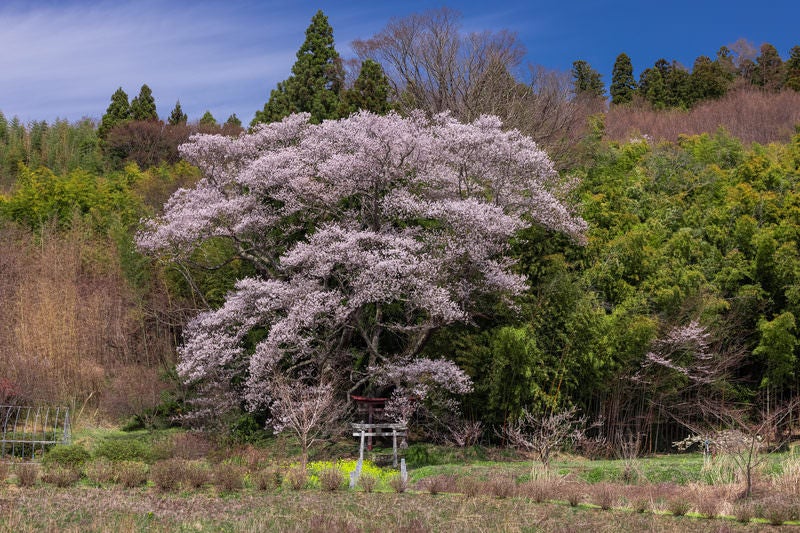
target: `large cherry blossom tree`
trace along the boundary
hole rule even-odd
[[[201,168],[205,177],[192,189],[178,190],[168,202],[161,217],[147,221],[137,240],[142,250],[183,262],[204,241],[222,239],[231,243],[237,256],[252,263],[258,276],[240,280],[220,308],[202,313],[187,325],[177,371],[188,382],[239,382],[240,393],[250,409],[268,408],[276,399],[272,384],[290,379],[307,388],[334,381],[352,392],[387,392],[389,386],[421,397],[435,386],[457,393],[469,392],[472,382],[456,365],[445,359],[421,359],[420,353],[433,331],[455,322],[466,322],[498,298],[510,298],[524,290],[526,280],[513,272],[507,253],[509,239],[520,229],[534,223],[582,241],[585,224],[562,199],[565,189],[548,156],[531,140],[515,130],[504,131],[498,118],[486,116],[465,125],[444,114],[428,118],[421,114],[378,116],[364,111],[342,120],[310,125],[308,114],[293,115],[236,138],[200,134],[180,148],[184,158]]]

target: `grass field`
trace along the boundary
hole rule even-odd
[[[745,525],[729,520],[715,520],[650,513],[639,514],[627,509],[602,510],[585,506],[571,507],[565,504],[535,503],[525,498],[468,497],[453,494],[333,492],[305,491],[264,494],[247,492],[233,496],[219,497],[212,494],[162,494],[149,490],[112,490],[82,487],[63,489],[42,487],[28,490],[5,491],[0,498],[0,532],[53,531],[97,532],[114,531],[409,531],[621,531],[741,531],[766,527],[765,523]]]
[[[364,469],[377,480],[371,493],[363,485],[349,490],[346,480],[353,463],[334,462],[354,455],[357,446],[347,440],[320,450],[298,486],[292,487],[296,466],[293,442],[272,441],[265,447],[242,446],[215,448],[201,438],[177,431],[124,433],[112,430],[91,430],[76,435],[78,453],[62,454],[59,464],[48,460],[37,466],[0,463],[0,531],[389,531],[717,531],[764,530],[775,524],[800,524],[800,461],[783,454],[770,455],[757,472],[755,496],[740,500],[741,485],[723,457],[708,465],[698,453],[641,458],[636,461],[592,460],[571,456],[557,456],[550,469],[498,448],[455,449],[416,444],[408,449],[409,478],[406,492],[398,493],[396,470],[371,467]],[[326,490],[325,471],[338,466],[341,479]],[[77,467],[66,462],[81,459]]]

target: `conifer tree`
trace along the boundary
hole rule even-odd
[[[344,91],[343,96],[342,116],[361,110],[371,111],[377,114],[385,114],[391,109],[388,100],[390,88],[389,81],[380,64],[371,59],[367,59],[362,63],[359,75],[351,89]]]
[[[185,124],[189,118],[183,111],[180,104],[180,101],[178,100],[169,117],[168,122],[171,125],[175,126],[181,124]]]
[[[312,18],[311,23],[307,29],[305,41],[297,52],[297,60],[292,68],[292,75],[271,92],[270,98],[261,111],[257,111],[251,125],[276,121],[296,112],[310,112],[312,123],[318,123],[326,119],[339,118],[340,105],[339,98],[342,89],[343,73],[340,56],[334,47],[333,31],[322,11],[318,11]]]
[[[612,71],[612,80],[610,90],[611,100],[612,104],[622,104],[629,103],[632,99],[636,89],[636,83],[633,76],[633,67],[629,56],[622,52],[616,59]]]
[[[761,47],[760,54],[757,58],[753,78],[753,83],[768,90],[776,91],[781,88],[784,76],[782,60],[776,48],[772,45],[768,43],[764,43]]]
[[[210,111],[207,110],[199,120],[199,125],[204,126],[216,126],[218,125],[216,120],[213,116]]]
[[[150,88],[145,84],[141,87],[139,95],[132,100],[130,105],[131,117],[134,120],[140,121],[153,120],[158,120],[155,101]]]
[[[664,109],[666,106],[666,88],[662,77],[661,70],[656,67],[646,69],[641,73],[638,90],[639,94],[646,100],[656,109]]]
[[[666,76],[663,77],[665,85],[665,100],[667,107],[681,108],[685,109],[691,106],[692,101],[691,96],[691,80],[690,75],[686,68],[678,62],[673,60],[666,70]]]
[[[722,97],[727,92],[730,80],[727,74],[723,69],[719,62],[712,61],[708,56],[699,56],[695,60],[690,78],[691,91],[691,99],[692,103],[708,99],[713,99]]]
[[[98,131],[98,138],[105,139],[111,128],[118,124],[131,119],[131,110],[127,95],[121,87],[111,96],[111,102],[106,112],[103,116]]]
[[[800,46],[794,46],[791,50],[791,54],[785,65],[784,87],[800,92]]]
[[[589,63],[583,60],[573,62],[572,74],[573,78],[573,89],[576,96],[604,97],[605,90],[601,78],[601,74],[592,68]]]

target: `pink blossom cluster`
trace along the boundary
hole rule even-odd
[[[483,117],[464,125],[445,113],[429,118],[418,112],[408,117],[361,112],[342,120],[310,124],[308,114],[296,114],[235,138],[199,134],[180,149],[183,157],[200,168],[204,176],[194,188],[178,190],[167,203],[162,216],[146,221],[137,238],[140,249],[184,262],[207,239],[227,239],[238,257],[253,264],[259,276],[239,281],[221,308],[200,314],[187,327],[177,370],[186,381],[199,382],[226,371],[245,378],[246,401],[254,408],[275,402],[270,386],[276,376],[349,378],[355,387],[381,376],[420,395],[432,386],[463,394],[472,388],[468,378],[455,365],[443,360],[416,359],[433,331],[447,324],[469,321],[488,297],[512,297],[525,289],[525,279],[514,273],[507,254],[509,238],[532,222],[582,241],[586,225],[560,198],[564,188],[548,156],[530,139],[515,130],[505,130],[497,117]],[[245,340],[255,328],[267,332],[253,347]],[[355,360],[366,361],[359,372],[352,368]]]

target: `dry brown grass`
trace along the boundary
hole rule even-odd
[[[58,230],[54,224],[46,224],[36,234],[10,224],[0,224],[0,302],[0,365],[4,376],[14,387],[21,402],[39,402],[67,404],[79,408],[89,402],[97,406],[110,381],[113,386],[147,382],[150,388],[159,380],[131,380],[138,370],[172,362],[172,338],[148,323],[142,305],[125,280],[113,243],[91,236],[91,230],[76,222],[75,227],[66,233]],[[122,416],[142,407],[139,403],[145,400],[152,403],[153,393],[137,387],[136,391],[121,391],[127,401],[138,404],[118,414]],[[127,374],[119,369],[133,367]]]
[[[121,461],[114,464],[114,477],[123,487],[130,488],[138,487],[147,483],[149,468],[147,464],[139,461]]]
[[[94,484],[100,485],[107,483],[116,482],[116,475],[114,467],[114,463],[106,458],[102,457],[85,464],[84,471],[87,479]]]
[[[603,482],[593,485],[590,490],[591,498],[591,502],[599,507],[603,510],[609,510],[617,505],[619,500],[619,496],[617,488],[614,484]]]
[[[308,473],[305,467],[299,466],[288,469],[285,479],[292,490],[298,491],[304,489],[308,482]]]
[[[245,471],[241,466],[232,464],[218,464],[214,469],[213,479],[216,487],[223,492],[233,492],[241,490],[244,486],[244,479]]]
[[[15,471],[17,483],[20,487],[31,487],[35,486],[39,479],[40,475],[40,469],[38,464],[32,463],[22,463],[15,465]]]
[[[434,495],[445,492],[448,493],[457,491],[458,482],[456,476],[448,474],[441,474],[426,478],[418,483],[418,489],[426,491],[430,494]]]
[[[208,492],[176,495],[149,490],[108,490],[80,487],[63,490],[44,485],[23,491],[11,502],[0,497],[0,531],[19,533],[39,531],[190,531],[308,531],[314,523],[335,532],[339,526],[359,531],[577,531],[618,532],[623,528],[627,531],[690,531],[694,532],[749,531],[748,527],[731,521],[681,519],[652,513],[636,514],[626,510],[595,511],[555,504],[538,504],[521,499],[472,498],[442,494],[434,498],[426,494],[365,493],[358,491],[314,491],[266,493],[244,491],[235,498],[220,498]]]
[[[272,491],[281,486],[283,479],[280,469],[275,468],[267,468],[255,472],[252,476],[253,484],[258,490],[265,491]]]
[[[408,491],[408,483],[407,479],[404,479],[398,474],[391,477],[388,482],[389,486],[394,492],[399,494]]]
[[[723,127],[733,136],[747,143],[756,142],[763,144],[771,142],[787,142],[795,131],[795,126],[800,124],[800,92],[786,91],[777,94],[751,89],[739,89],[718,100],[707,101],[688,111],[655,111],[645,105],[623,106],[612,106],[606,114],[606,137],[612,140],[625,141],[636,135],[647,135],[655,140],[677,141],[680,135],[690,135],[713,132]]]
[[[72,486],[79,480],[81,476],[80,472],[77,468],[73,467],[54,466],[47,469],[42,475],[42,480],[46,483],[54,485],[60,488],[64,488]]]
[[[158,490],[166,492],[177,491],[180,487],[184,475],[185,465],[184,461],[176,459],[167,459],[169,460],[160,461],[153,464],[150,470],[150,479]]]

